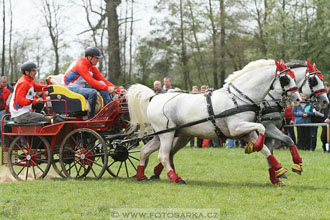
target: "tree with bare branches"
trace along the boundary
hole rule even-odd
[[[59,74],[59,65],[60,57],[59,53],[60,49],[64,47],[65,46],[61,41],[62,38],[64,34],[64,30],[62,26],[63,17],[62,14],[64,7],[58,2],[60,1],[52,0],[43,0],[42,11],[46,27],[47,27],[52,44],[53,49],[55,54],[55,62],[54,73],[55,75]]]

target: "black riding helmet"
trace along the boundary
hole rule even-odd
[[[88,47],[85,51],[85,57],[90,56],[100,58],[102,58],[101,52],[98,48],[94,47]]]
[[[26,62],[21,65],[21,70],[24,75],[25,75],[25,71],[29,71],[30,72],[32,70],[38,70],[38,68],[36,64],[32,62]]]

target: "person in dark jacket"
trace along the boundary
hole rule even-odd
[[[312,122],[311,117],[315,114],[313,111],[314,108],[312,103],[306,102],[301,102],[298,106],[294,106],[292,109],[292,113],[295,117],[295,125],[311,123]],[[311,127],[299,126],[297,126],[298,138],[298,140],[297,145],[298,149],[307,150],[311,150]],[[302,94],[301,93],[301,97],[303,101],[306,100],[306,96]]]
[[[327,126],[322,126],[322,131],[321,135],[322,147],[324,152],[327,152],[326,145],[328,143],[327,134]],[[329,104],[328,107],[322,110],[322,111],[324,115],[324,122],[326,123],[330,123],[330,117]],[[327,91],[328,98],[330,99],[330,87],[328,82],[324,82],[324,85]],[[328,151],[329,152],[330,154],[330,151]]]

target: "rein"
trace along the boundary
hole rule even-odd
[[[253,111],[255,112],[259,110],[259,107],[254,105],[244,105],[226,110],[218,114],[202,119],[188,123],[178,126],[169,128],[164,130],[162,130],[149,134],[146,135],[140,138],[137,138],[127,139],[121,142],[122,143],[131,142],[129,141],[136,140],[144,140],[149,138],[155,135],[157,135],[173,131],[192,126],[209,121],[210,121],[216,118],[226,117],[235,114],[248,111]]]

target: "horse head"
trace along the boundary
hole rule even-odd
[[[312,66],[309,60],[307,60],[307,67],[304,80],[302,86],[299,88],[301,92],[307,95],[309,95],[313,102],[318,108],[323,109],[327,107],[329,103],[329,101],[327,95],[327,91],[324,86],[323,76],[322,74],[317,68],[315,62]]]
[[[278,93],[285,97],[287,96],[288,97],[293,101],[296,106],[301,100],[300,94],[295,82],[295,75],[293,71],[288,67],[282,59],[281,59],[279,63],[276,59],[275,62],[276,66],[275,77],[272,83],[271,89],[272,87],[276,93],[277,92]]]

